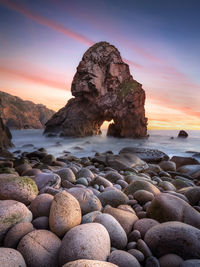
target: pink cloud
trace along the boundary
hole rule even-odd
[[[52,20],[46,18],[42,16],[38,15],[27,9],[23,7],[18,4],[16,4],[9,0],[0,0],[0,3],[11,9],[16,11],[25,16],[37,22],[38,23],[48,27],[67,36],[84,44],[90,46],[94,44],[94,42],[85,36],[81,34],[71,30],[68,28],[59,24]]]
[[[45,78],[43,75],[42,77],[36,74],[34,74],[18,70],[16,70],[9,68],[1,67],[0,65],[0,73],[2,73],[5,75],[13,75],[17,77],[17,78],[24,79],[28,80],[32,82],[42,84],[46,86],[48,86],[62,90],[67,90],[66,82],[64,81],[62,82],[58,80],[52,80],[54,79]]]

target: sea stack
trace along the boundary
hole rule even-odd
[[[145,118],[145,111],[144,107],[145,101],[145,92],[142,88],[142,85],[135,80],[130,73],[129,67],[122,59],[118,49],[106,42],[98,42],[87,50],[77,68],[77,71],[72,81],[71,90],[73,96],[64,107],[54,114],[50,120],[46,124],[45,133],[55,133],[61,136],[70,136],[81,137],[101,134],[101,126],[104,121],[109,121],[114,120],[109,125],[107,134],[111,136],[120,137],[145,137],[147,133],[147,118]]]
[[[12,136],[8,127],[4,125],[2,118],[0,116],[0,151],[1,151],[8,148],[13,146],[12,141],[11,143]]]

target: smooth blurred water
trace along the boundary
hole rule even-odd
[[[51,153],[57,156],[63,155],[63,151],[70,151],[74,155],[79,157],[88,156],[93,156],[97,152],[104,152],[110,150],[117,154],[121,148],[126,147],[134,147],[149,148],[158,149],[166,153],[170,156],[175,155],[185,155],[190,156],[191,154],[184,152],[191,151],[200,152],[200,131],[188,131],[189,137],[185,139],[180,138],[176,138],[178,134],[178,131],[170,130],[152,130],[148,131],[149,138],[141,139],[131,139],[125,138],[125,139],[110,137],[106,137],[106,131],[103,131],[102,135],[98,136],[87,137],[81,138],[68,138],[52,137],[50,138],[43,136],[43,130],[38,130],[33,129],[29,130],[12,130],[13,142],[16,148],[12,148],[11,151],[14,151],[19,149],[23,151],[33,151],[38,148],[43,147],[47,149],[48,153]],[[30,146],[22,147],[28,144],[32,144],[34,146]],[[175,139],[171,139],[172,136]]]

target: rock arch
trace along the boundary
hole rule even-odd
[[[58,133],[62,136],[73,136],[80,137],[100,134],[102,122],[113,120],[114,122],[109,125],[107,134],[112,136],[123,137],[142,137],[146,136],[147,130],[147,119],[145,115],[144,105],[145,101],[145,92],[142,88],[141,84],[134,80],[130,73],[129,66],[124,63],[118,50],[113,46],[106,42],[99,42],[88,49],[85,53],[77,68],[77,71],[73,79],[71,87],[71,91],[74,98],[70,99],[64,108],[55,113],[52,117],[46,124],[45,133]]]

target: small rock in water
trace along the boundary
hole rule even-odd
[[[188,133],[186,131],[182,130],[181,130],[178,135],[179,138],[187,138],[188,137]]]

